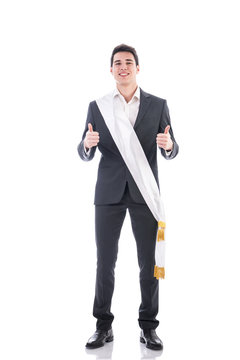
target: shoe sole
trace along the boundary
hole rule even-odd
[[[104,346],[105,342],[107,343],[111,342],[115,339],[113,338],[115,337],[111,336],[107,338],[106,339],[105,341],[102,345],[90,345],[86,344],[86,348],[90,349],[94,349],[99,348]]]

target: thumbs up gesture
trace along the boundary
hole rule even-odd
[[[97,145],[99,141],[99,133],[94,131],[93,132],[92,124],[90,123],[88,123],[88,130],[86,134],[86,136],[84,140],[84,144],[87,149],[94,147],[92,146],[97,146]]]
[[[173,146],[173,142],[169,133],[170,127],[170,125],[167,125],[164,131],[164,133],[158,133],[156,138],[156,142],[159,147],[164,149],[164,150],[168,151],[172,150]]]

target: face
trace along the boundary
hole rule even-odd
[[[114,55],[112,68],[111,66],[110,71],[114,77],[117,84],[122,85],[127,85],[136,84],[136,75],[138,74],[139,70],[139,65],[136,66],[135,58],[131,52],[119,52]]]

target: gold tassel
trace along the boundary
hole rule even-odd
[[[164,241],[165,239],[165,233],[164,235],[166,225],[165,222],[161,221],[159,221],[158,224],[158,230],[157,237],[157,241]],[[160,279],[158,278],[164,279],[165,277],[165,268],[163,267],[159,267],[156,265],[155,264],[154,271],[154,277],[156,277],[156,279]]]
[[[165,277],[165,268],[163,267],[159,267],[156,265],[155,264],[154,271],[154,278],[155,276],[158,281],[160,279],[158,278],[164,279]]]
[[[158,230],[157,237],[157,241],[164,241],[165,239],[164,233],[166,225],[165,222],[161,221],[159,221],[158,224]],[[155,264],[154,271],[154,278],[155,276],[158,281],[160,279],[158,278],[164,279],[165,277],[165,268],[163,267],[159,267],[156,265]]]
[[[165,222],[161,221],[159,221],[158,224],[158,230],[157,237],[157,241],[163,241],[165,239],[164,235],[164,231],[166,226]]]

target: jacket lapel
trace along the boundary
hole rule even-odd
[[[140,103],[139,110],[134,126],[134,130],[138,126],[142,119],[144,115],[150,104],[151,100],[151,98],[149,94],[145,92],[140,88]]]

